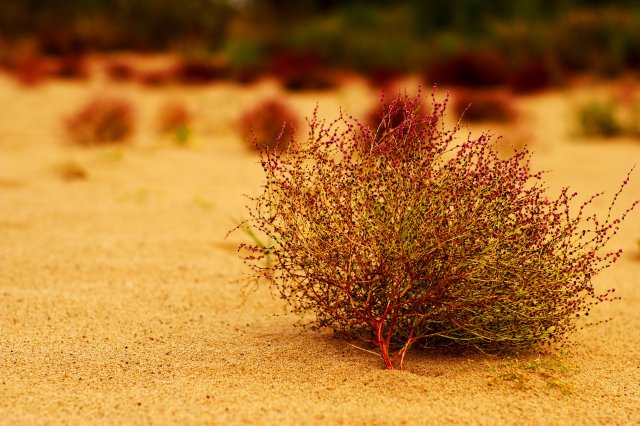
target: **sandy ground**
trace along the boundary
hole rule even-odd
[[[262,177],[254,155],[246,149],[231,126],[238,113],[261,97],[280,92],[274,84],[262,83],[246,88],[224,84],[205,88],[144,89],[134,84],[106,86],[98,79],[87,82],[52,82],[27,90],[0,75],[0,424],[623,424],[640,424],[640,262],[636,240],[640,239],[640,210],[629,219],[613,243],[627,251],[619,263],[596,280],[599,287],[615,287],[624,300],[598,308],[597,319],[613,316],[612,322],[580,331],[574,337],[575,347],[559,354],[502,358],[480,354],[410,353],[406,372],[383,371],[381,359],[327,333],[315,333],[295,328],[296,318],[284,314],[282,303],[263,289],[246,295],[236,281],[246,270],[234,251],[242,233],[224,237],[244,211],[243,193],[257,193]],[[631,140],[591,141],[571,137],[571,108],[584,88],[520,99],[524,132],[536,152],[536,167],[550,169],[549,186],[556,189],[567,184],[584,195],[601,190],[613,192],[633,163],[640,161],[640,142]],[[66,146],[60,120],[93,93],[103,91],[125,94],[135,102],[139,112],[139,131],[131,146],[88,149]],[[183,99],[198,113],[193,144],[184,149],[155,135],[152,121],[159,105],[169,98]],[[302,114],[308,114],[318,101],[322,113],[332,117],[339,105],[358,115],[378,96],[357,82],[331,93],[286,95]],[[60,169],[72,162],[86,170],[87,179],[71,181],[62,179]],[[636,175],[621,201],[624,206],[640,196],[640,172]]]

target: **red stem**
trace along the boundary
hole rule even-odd
[[[376,345],[380,348],[382,357],[386,368],[390,370],[394,370],[395,368],[390,356],[389,351],[389,343],[383,336],[383,320],[379,320],[376,324]]]

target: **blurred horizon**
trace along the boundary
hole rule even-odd
[[[150,52],[173,52],[184,58],[218,58],[229,74],[243,76],[268,72],[283,74],[299,66],[312,75],[316,69],[339,69],[381,76],[425,71],[436,79],[481,86],[534,77],[545,81],[540,84],[555,84],[568,74],[589,71],[609,77],[640,69],[640,4],[630,0],[557,0],[487,1],[405,0],[389,4],[383,1],[338,0],[188,0],[180,2],[161,0],[61,0],[52,5],[35,0],[4,0],[0,10],[0,64],[10,67],[25,56],[75,56],[98,52],[127,51]]]

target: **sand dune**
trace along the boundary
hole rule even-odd
[[[257,99],[281,92],[272,82],[246,88],[230,85],[182,89],[145,89],[135,85],[103,86],[104,82],[52,82],[27,90],[0,76],[0,423],[7,424],[538,424],[639,424],[640,420],[640,262],[636,240],[640,239],[640,211],[631,216],[612,243],[627,250],[621,261],[596,280],[599,287],[615,287],[624,300],[600,307],[596,319],[614,317],[613,321],[577,332],[571,349],[558,355],[533,354],[515,359],[472,353],[411,352],[404,372],[384,371],[380,358],[326,333],[314,333],[294,327],[297,319],[285,314],[282,304],[265,289],[245,293],[237,280],[246,270],[234,251],[243,234],[224,235],[244,213],[244,194],[258,191],[262,176],[255,157],[238,138],[231,125],[239,113]],[[585,195],[602,190],[613,193],[629,168],[640,159],[640,142],[631,140],[591,141],[572,138],[570,109],[574,98],[592,88],[579,88],[520,99],[524,130],[535,152],[535,167],[553,170],[547,177],[551,188],[569,185]],[[139,110],[139,131],[131,146],[81,149],[65,144],[59,121],[92,93],[106,90],[129,95]],[[196,137],[191,148],[180,148],[154,135],[152,123],[157,107],[170,96],[182,98],[197,112]],[[331,93],[284,95],[305,115],[319,102],[321,114],[332,116],[340,105],[360,115],[378,95],[358,82]],[[69,181],[61,178],[60,169],[71,162],[86,170],[87,179]],[[640,172],[636,174],[620,204],[627,205],[640,195]],[[510,135],[518,130],[496,127]],[[595,207],[607,209],[604,201]]]

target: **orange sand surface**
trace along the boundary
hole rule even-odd
[[[624,300],[599,307],[595,319],[614,318],[611,322],[581,330],[574,337],[575,346],[557,355],[534,354],[508,358],[472,353],[410,352],[403,372],[383,370],[380,358],[330,334],[302,330],[266,288],[247,293],[237,281],[247,270],[236,254],[237,244],[246,238],[241,232],[224,236],[245,215],[243,194],[256,194],[263,178],[255,155],[247,149],[233,128],[239,112],[271,93],[286,97],[302,115],[308,115],[318,102],[321,114],[332,118],[340,105],[353,114],[362,114],[378,95],[358,80],[329,93],[283,94],[274,83],[264,82],[248,87],[223,84],[200,88],[144,88],[134,83],[110,85],[97,78],[87,82],[52,82],[30,89],[21,88],[6,76],[0,76],[0,424],[349,424],[640,424],[640,256],[636,240],[640,239],[640,210],[631,216],[611,245],[626,250],[621,260],[595,280],[599,288],[615,287]],[[640,161],[640,140],[583,140],[572,135],[571,109],[580,97],[596,88],[576,88],[517,99],[522,115],[519,131],[494,125],[496,133],[523,134],[535,152],[535,167],[552,170],[546,179],[553,190],[568,184],[584,196],[605,189],[610,197],[633,164]],[[66,144],[60,121],[92,94],[106,91],[132,98],[139,112],[138,131],[131,145],[83,149]],[[168,99],[183,99],[198,114],[191,146],[182,147],[155,135],[153,121],[158,107]],[[621,207],[640,197],[640,172],[636,174],[621,200]],[[72,163],[86,171],[87,179],[67,180],[62,173]],[[595,204],[606,213],[608,197]]]

